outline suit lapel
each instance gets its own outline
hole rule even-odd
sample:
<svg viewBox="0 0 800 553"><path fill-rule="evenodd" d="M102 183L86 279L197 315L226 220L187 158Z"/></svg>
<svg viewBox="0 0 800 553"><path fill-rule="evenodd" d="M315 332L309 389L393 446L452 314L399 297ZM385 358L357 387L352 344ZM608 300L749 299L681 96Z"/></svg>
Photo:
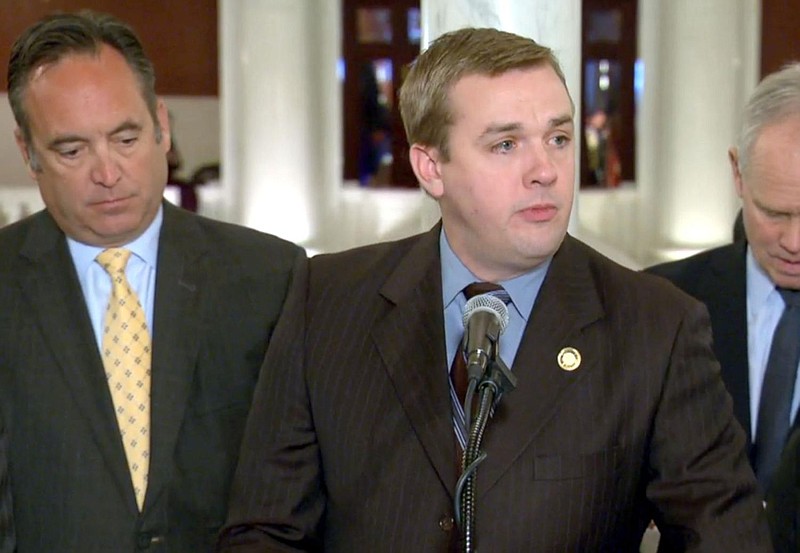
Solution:
<svg viewBox="0 0 800 553"><path fill-rule="evenodd" d="M171 478L172 456L189 397L199 348L200 323L201 319L199 295L205 284L204 272L200 261L204 252L204 241L195 219L177 208L164 203L164 217L159 241L158 264L154 310L151 410L151 465L144 509L155 503Z"/></svg>
<svg viewBox="0 0 800 553"><path fill-rule="evenodd" d="M518 378L517 388L503 397L493 418L488 422L483 450L490 452L490 461L484 462L479 471L481 483L479 494L486 493L533 442L540 430L550 422L568 390L587 375L599 361L586 354L598 351L597 345L588 342L581 332L583 328L602 317L604 312L582 247L568 235L552 262L531 313L512 369ZM573 347L583 354L580 369L573 372L562 370L558 363L559 352L566 347Z"/></svg>
<svg viewBox="0 0 800 553"><path fill-rule="evenodd" d="M41 212L21 250L21 256L29 260L18 273L19 284L37 320L46 344L87 425L117 484L121 494L134 510L136 505L127 464L102 363L80 286L64 236L47 213Z"/></svg>
<svg viewBox="0 0 800 553"><path fill-rule="evenodd" d="M381 293L394 306L383 320L373 328L372 338L384 361L387 372L394 385L400 402L423 448L447 493L451 493L456 479L455 471L456 455L452 424L446 361L440 261L438 249L440 225L423 235L401 262L383 286Z"/></svg>
<svg viewBox="0 0 800 553"><path fill-rule="evenodd" d="M722 377L732 397L735 415L745 429L749 443L751 439L751 428L747 334L745 242L739 242L716 252L710 263L711 271L697 283L697 297L705 303L711 315L711 321L714 332L714 350L722 369Z"/></svg>

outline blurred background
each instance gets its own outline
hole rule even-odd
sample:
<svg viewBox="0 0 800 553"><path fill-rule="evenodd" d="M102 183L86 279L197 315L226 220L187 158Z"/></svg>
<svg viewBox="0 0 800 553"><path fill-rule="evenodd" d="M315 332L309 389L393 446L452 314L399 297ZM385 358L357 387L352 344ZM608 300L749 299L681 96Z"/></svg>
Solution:
<svg viewBox="0 0 800 553"><path fill-rule="evenodd" d="M109 0L0 0L0 62L5 70L11 43L26 26L50 11L89 8L115 14L135 27L156 67L158 93L165 98L172 117L175 148L170 157L170 183L165 196L177 204L215 218L241 223L301 243L312 252L333 251L426 230L439 219L437 208L418 188L407 162L407 144L397 108L397 92L409 64L425 44L443 32L466 25L496 27L529 36L553 48L562 62L581 127L575 205L570 231L620 262L634 268L685 255L729 241L738 204L728 166L727 149L737 137L740 108L761 76L800 56L800 3L788 0L377 0L142 0L132 3ZM13 139L13 118L5 96L0 103L0 224L8 224L42 207L38 191L26 172Z"/></svg>

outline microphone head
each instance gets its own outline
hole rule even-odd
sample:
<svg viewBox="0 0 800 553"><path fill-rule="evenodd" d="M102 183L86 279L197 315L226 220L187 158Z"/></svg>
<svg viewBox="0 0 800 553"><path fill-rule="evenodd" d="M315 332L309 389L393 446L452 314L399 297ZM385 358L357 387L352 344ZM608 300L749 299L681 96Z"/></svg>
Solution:
<svg viewBox="0 0 800 553"><path fill-rule="evenodd" d="M504 331L508 324L509 320L509 315L507 306L504 301L489 293L485 293L473 297L468 300L463 311L463 324L467 329L469 321L474 314L478 312L487 312L493 314L497 319L500 329L500 334Z"/></svg>

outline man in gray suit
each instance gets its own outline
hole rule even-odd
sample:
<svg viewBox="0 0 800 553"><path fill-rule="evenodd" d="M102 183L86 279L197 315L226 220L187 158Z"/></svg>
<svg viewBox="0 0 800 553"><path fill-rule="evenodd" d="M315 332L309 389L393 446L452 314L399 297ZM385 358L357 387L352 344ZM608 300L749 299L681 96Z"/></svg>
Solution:
<svg viewBox="0 0 800 553"><path fill-rule="evenodd" d="M661 530L661 551L766 552L771 550L761 499L744 451L745 435L735 419L711 349L708 316L702 305L662 280L622 268L566 234L573 198L575 145L574 110L558 64L550 50L529 39L490 29L466 29L441 36L414 62L399 96L414 171L426 192L439 203L443 220L432 231L406 239L313 258L296 277L258 384L232 491L230 515L220 543L222 551L449 552L462 532L453 520L461 433L458 356L466 288L475 281L503 285L510 321L499 341L499 354L517 377L517 388L504 394L486 428L483 449L487 455L476 472L476 521L471 546L485 552L636 552L651 518Z"/></svg>
<svg viewBox="0 0 800 553"><path fill-rule="evenodd" d="M734 401L734 413L746 431L749 457L764 489L768 505L767 512L776 549L780 553L800 550L800 484L798 466L800 439L800 419L796 416L800 399L800 379L797 360L790 364L786 373L769 371L769 359L783 347L773 345L785 313L789 323L793 296L800 295L800 113L800 63L793 63L764 78L754 91L744 109L742 126L738 143L728 151L735 189L742 202L741 216L744 232L734 243L705 251L688 258L651 267L648 271L665 277L706 305L711 316L715 352L721 364L721 374ZM790 341L793 347L800 348L800 335L795 331Z"/></svg>
<svg viewBox="0 0 800 553"><path fill-rule="evenodd" d="M31 176L37 182L47 209L0 231L0 403L9 434L10 468L19 553L167 551L193 553L211 550L224 517L244 424L265 350L282 307L295 264L306 256L300 247L248 229L205 219L163 202L170 134L166 105L155 94L153 69L132 29L110 16L85 12L47 17L26 30L13 45L8 72L9 98L17 123L16 138Z"/></svg>

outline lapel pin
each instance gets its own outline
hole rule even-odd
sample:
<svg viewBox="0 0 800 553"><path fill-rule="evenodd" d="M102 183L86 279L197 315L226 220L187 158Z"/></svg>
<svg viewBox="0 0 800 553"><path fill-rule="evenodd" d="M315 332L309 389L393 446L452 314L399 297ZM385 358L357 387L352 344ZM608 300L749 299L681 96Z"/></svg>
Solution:
<svg viewBox="0 0 800 553"><path fill-rule="evenodd" d="M565 347L558 353L557 359L560 369L567 371L573 371L579 367L581 362L581 356L579 351L573 347Z"/></svg>

